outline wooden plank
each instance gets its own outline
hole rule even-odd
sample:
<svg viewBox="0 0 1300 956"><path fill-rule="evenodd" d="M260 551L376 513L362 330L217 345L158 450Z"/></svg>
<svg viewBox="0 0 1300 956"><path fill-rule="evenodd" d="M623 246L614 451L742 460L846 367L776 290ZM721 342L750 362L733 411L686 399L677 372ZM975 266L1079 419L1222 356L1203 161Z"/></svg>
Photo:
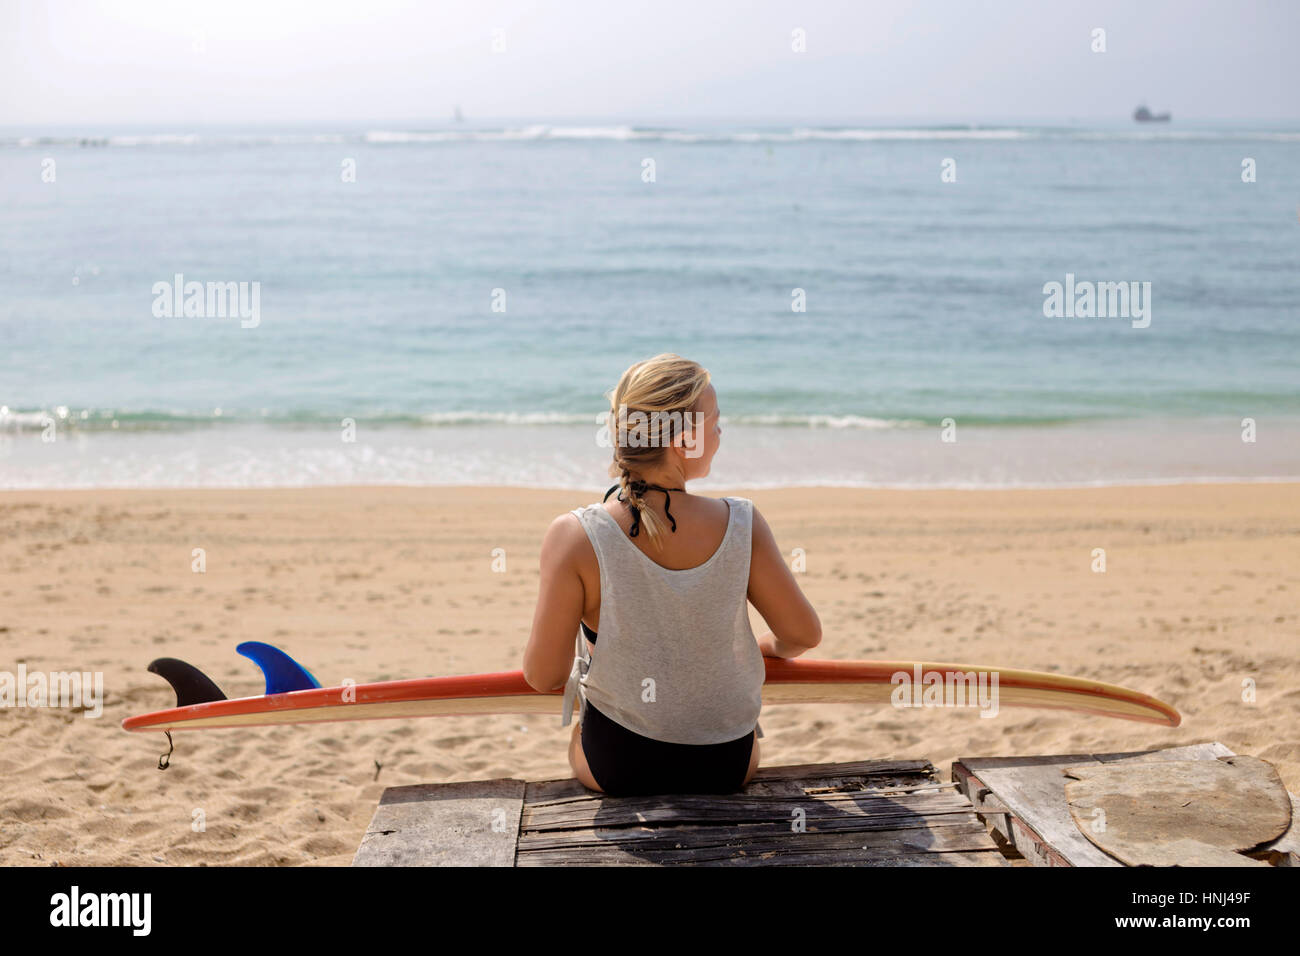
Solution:
<svg viewBox="0 0 1300 956"><path fill-rule="evenodd" d="M1264 859L1273 865L1291 867L1300 866L1300 797L1289 792L1292 812L1290 828L1278 839L1264 845L1249 855Z"/></svg>
<svg viewBox="0 0 1300 956"><path fill-rule="evenodd" d="M353 866L514 866L526 782L521 780L502 778L484 781L386 788L353 861Z"/></svg>
<svg viewBox="0 0 1300 956"><path fill-rule="evenodd" d="M1240 755L1214 760L1167 760L1098 762L1067 768L1066 794L1068 810L1079 832L1103 851L1130 866L1266 866L1243 853L1282 837L1291 825L1292 811L1290 798L1273 764L1254 756Z"/></svg>
<svg viewBox="0 0 1300 956"><path fill-rule="evenodd" d="M837 806L841 812L850 812L850 807L879 808L888 805L879 801L892 797L914 801L941 792L929 761L877 761L764 768L742 792L707 796L703 794L610 798L589 791L572 781L545 781L528 784L521 827L525 830L587 826L599 821L604 826L653 823L788 821L796 807L815 812L818 805Z"/></svg>
<svg viewBox="0 0 1300 956"><path fill-rule="evenodd" d="M600 826L561 831L526 831L520 834L518 853L562 846L599 845L618 843L641 845L668 841L674 846L708 846L720 843L730 844L746 840L766 840L772 837L793 841L803 840L806 834L825 835L845 835L850 843L866 834L894 833L901 839L913 835L902 831L928 830L942 827L965 826L976 820L968 807L944 813L816 821L809 823L807 831L796 831L789 820L762 824L676 824L668 826Z"/></svg>
<svg viewBox="0 0 1300 956"><path fill-rule="evenodd" d="M932 763L924 760L875 760L832 764L805 764L763 768L743 791L733 794L608 798L589 792L571 780L531 782L526 789L516 865L881 865L885 866L962 865L1004 866L1008 864L953 784L938 783Z"/></svg>
<svg viewBox="0 0 1300 956"><path fill-rule="evenodd" d="M875 760L835 763L803 764L761 768L757 771L750 785L778 780L813 778L820 780L837 777L860 777L887 774L932 774L934 769L930 761L913 759L879 759Z"/></svg>
<svg viewBox="0 0 1300 956"><path fill-rule="evenodd" d="M804 865L858 867L864 866L885 867L1008 867L1012 865L998 849L979 851L944 852L924 854L905 854L893 857L855 858L828 860L824 858L807 864L797 864L793 861L783 861L783 865Z"/></svg>
<svg viewBox="0 0 1300 956"><path fill-rule="evenodd" d="M1006 861L955 785L937 782L932 763L922 760L877 760L764 768L742 793L615 798L589 792L572 778L528 783L512 779L386 789L353 865L671 865L741 866L754 865L1007 866Z"/></svg>
<svg viewBox="0 0 1300 956"><path fill-rule="evenodd" d="M629 842L625 832L617 832L608 840L594 833L580 843L527 849L521 842L517 865L578 865L594 863L725 865L820 865L832 862L861 864L915 857L911 865L940 865L940 857L961 852L983 854L985 864L1002 865L1006 862L994 848L983 825L972 818L946 826L850 833L808 833L770 832L708 842L717 836L706 831L695 838L686 828L664 828L642 843ZM987 853L999 858L994 863Z"/></svg>
<svg viewBox="0 0 1300 956"><path fill-rule="evenodd" d="M1076 755L1057 757L1007 758L1005 767L999 758L963 758L953 763L952 772L978 813L985 811L986 801L993 796L998 802L986 820L1025 858L1036 865L1055 866L1081 865L1116 866L1122 865L1096 848L1077 832L1065 806L1063 766L1087 763L1091 755ZM1068 832L1051 811L1058 805L1059 814L1070 827ZM1074 857L1065 856L1057 846L1074 851Z"/></svg>
<svg viewBox="0 0 1300 956"><path fill-rule="evenodd" d="M742 792L749 794L794 794L803 792L805 781L815 780L818 786L830 786L868 779L873 787L899 781L916 783L933 778L934 768L928 760L912 760L882 759L878 760L820 764L806 764L761 768ZM554 780L528 782L527 804L531 806L551 801L593 797L593 793L572 777Z"/></svg>
<svg viewBox="0 0 1300 956"><path fill-rule="evenodd" d="M1017 757L963 758L953 763L952 773L978 812L991 794L1000 803L989 811L988 821L1034 865L1118 867L1124 865L1095 847L1080 833L1069 813L1065 792L1065 767L1126 761L1145 762L1160 760L1213 760L1233 753L1219 742L1213 742L1161 750L1100 754L1081 754Z"/></svg>
<svg viewBox="0 0 1300 956"><path fill-rule="evenodd" d="M656 797L623 798L619 800L593 798L587 801L531 806L525 802L521 824L523 830L569 829L597 825L605 826L693 823L789 823L797 810L801 810L808 821L845 817L860 819L875 815L914 815L929 812L971 812L970 802L959 794L923 792L890 796L833 794L816 797L768 799L715 797L703 795L682 795L667 799Z"/></svg>
<svg viewBox="0 0 1300 956"><path fill-rule="evenodd" d="M1105 763L1118 762L1138 762L1200 760L1216 760L1222 756L1235 756L1234 752L1220 742L1206 742L1190 745L1154 750L1097 754L1092 755L1096 761Z"/></svg>
<svg viewBox="0 0 1300 956"><path fill-rule="evenodd" d="M663 865L748 866L752 865L1007 866L976 812L1037 865L1088 865L1088 849L1097 855L1090 865L1121 865L1088 843L1068 815L1063 768L1104 762L1212 759L1232 753L1220 743L1210 743L1157 751L1002 758L966 758L953 763L953 783L938 783L932 764L923 760L880 760L764 768L740 794L611 798L592 793L572 778L528 783L512 779L386 789L352 865ZM1251 854L1279 865L1300 864L1300 806L1292 794L1292 830ZM797 810L804 829L791 828Z"/></svg>
<svg viewBox="0 0 1300 956"><path fill-rule="evenodd" d="M782 854L779 860L766 855L752 856L742 853L715 860L670 860L654 862L638 858L631 854L611 855L598 859L552 859L521 857L517 866L660 866L665 865L738 866L897 867L1003 867L1009 865L1001 853L995 851L968 851L921 853L880 853L873 851L841 851L832 856L824 852Z"/></svg>

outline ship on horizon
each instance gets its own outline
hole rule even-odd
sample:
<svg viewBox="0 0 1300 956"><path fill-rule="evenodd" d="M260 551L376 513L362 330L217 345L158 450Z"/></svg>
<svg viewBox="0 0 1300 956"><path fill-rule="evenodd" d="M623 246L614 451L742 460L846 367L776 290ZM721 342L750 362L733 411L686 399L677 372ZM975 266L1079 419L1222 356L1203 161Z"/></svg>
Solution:
<svg viewBox="0 0 1300 956"><path fill-rule="evenodd" d="M1172 115L1168 112L1153 115L1146 105L1140 105L1135 111L1133 115L1133 119L1138 122L1169 122Z"/></svg>

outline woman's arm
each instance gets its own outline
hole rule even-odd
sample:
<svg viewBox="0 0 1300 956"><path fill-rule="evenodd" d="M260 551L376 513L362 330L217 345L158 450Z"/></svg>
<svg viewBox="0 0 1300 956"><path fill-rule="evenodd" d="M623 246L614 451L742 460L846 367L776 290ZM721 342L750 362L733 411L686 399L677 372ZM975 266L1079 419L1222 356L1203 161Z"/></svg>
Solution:
<svg viewBox="0 0 1300 956"><path fill-rule="evenodd" d="M765 656L789 658L797 656L818 645L822 636L820 619L801 590L777 545L770 528L758 509L753 508L752 548L748 598L772 630L758 638L759 647Z"/></svg>
<svg viewBox="0 0 1300 956"><path fill-rule="evenodd" d="M556 518L549 527L542 542L540 556L540 587L530 637L524 653L523 674L528 684L540 693L564 687L572 667L576 636L585 605L585 589L577 567L582 546L591 547L575 515L567 513Z"/></svg>

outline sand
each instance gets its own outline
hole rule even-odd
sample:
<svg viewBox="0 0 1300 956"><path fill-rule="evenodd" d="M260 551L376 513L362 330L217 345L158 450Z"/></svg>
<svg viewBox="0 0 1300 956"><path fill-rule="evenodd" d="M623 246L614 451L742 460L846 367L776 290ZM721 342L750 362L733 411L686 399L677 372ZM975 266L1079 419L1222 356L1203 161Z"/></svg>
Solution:
<svg viewBox="0 0 1300 956"><path fill-rule="evenodd" d="M249 490L11 492L0 496L0 671L103 671L106 699L100 719L53 708L0 709L0 865L346 865L385 786L508 776L539 780L567 776L567 733L554 717L465 717L178 733L169 771L156 769L165 738L121 731L122 717L172 705L172 693L145 665L158 656L182 657L209 673L232 697L261 693L261 676L233 647L252 638L284 646L327 684L518 668L536 596L538 540L554 515L597 499L600 493L446 487ZM1003 709L992 721L971 712L802 705L764 710L763 764L893 757L930 759L945 777L957 757L1138 750L1215 740L1274 762L1291 792L1300 792L1300 483L1051 490L907 491L799 488L726 492L751 497L771 523L784 552L805 549L804 588L822 617L825 638L809 658L925 658L1058 671L1126 685L1169 701L1184 714L1177 729L1053 712ZM1106 549L1106 573L1092 571L1095 548ZM195 548L205 549L206 571L192 571ZM505 572L491 569L496 548L505 549ZM1256 702L1241 699L1246 680L1256 684Z"/></svg>

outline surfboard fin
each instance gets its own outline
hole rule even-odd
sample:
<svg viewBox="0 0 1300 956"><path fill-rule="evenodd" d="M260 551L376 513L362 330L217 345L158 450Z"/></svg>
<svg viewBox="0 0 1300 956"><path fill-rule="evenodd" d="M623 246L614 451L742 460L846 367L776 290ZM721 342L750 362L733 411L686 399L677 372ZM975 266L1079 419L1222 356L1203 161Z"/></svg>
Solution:
<svg viewBox="0 0 1300 956"><path fill-rule="evenodd" d="M314 676L283 651L271 645L260 642L245 642L238 645L236 649L238 653L253 660L262 671L266 681L265 694L270 695L305 689L320 688L320 684Z"/></svg>
<svg viewBox="0 0 1300 956"><path fill-rule="evenodd" d="M227 699L225 695L209 677L192 665L174 658L159 658L148 664L148 671L158 674L168 682L176 693L178 707Z"/></svg>

